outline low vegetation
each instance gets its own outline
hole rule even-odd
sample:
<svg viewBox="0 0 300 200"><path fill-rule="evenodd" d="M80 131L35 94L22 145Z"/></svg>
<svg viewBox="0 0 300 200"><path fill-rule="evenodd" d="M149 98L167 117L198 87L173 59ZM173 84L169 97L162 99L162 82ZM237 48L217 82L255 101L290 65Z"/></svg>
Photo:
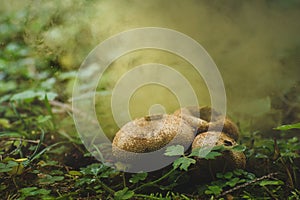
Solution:
<svg viewBox="0 0 300 200"><path fill-rule="evenodd" d="M275 135L270 137L258 132L241 130L242 138L239 145L231 150L244 152L247 159L246 169L236 169L232 171L225 171L213 175L208 179L201 179L201 171L197 171L196 157L200 155L194 151L187 155L183 151L182 146L172 146L166 150L166 156L180 156L172 165L156 172L131 174L118 171L97 161L86 151L77 134L72 119L72 110L71 105L68 101L68 94L76 73L69 70L62 70L53 57L47 55L43 57L35 55L33 50L27 46L22 37L23 29L19 26L14 25L13 20L21 20L22 16L1 16L0 43L0 187L1 199L234 199L300 199L300 158L299 123L279 126ZM226 147L219 146L201 159L215 159Z"/></svg>

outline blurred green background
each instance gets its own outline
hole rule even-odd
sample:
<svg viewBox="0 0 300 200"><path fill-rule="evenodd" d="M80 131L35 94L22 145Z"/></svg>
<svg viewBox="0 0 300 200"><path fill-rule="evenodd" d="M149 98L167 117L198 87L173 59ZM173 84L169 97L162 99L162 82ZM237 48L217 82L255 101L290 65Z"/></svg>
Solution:
<svg viewBox="0 0 300 200"><path fill-rule="evenodd" d="M217 65L223 78L227 95L228 113L240 126L243 130L259 131L264 132L278 125L298 122L300 118L300 1L296 0L281 1L275 0L236 1L230 0L223 4L218 1L178 0L168 0L164 1L156 0L143 1L133 0L104 0L100 1L88 0L45 1L41 0L31 1L7 1L1 0L0 15L0 39L1 43L0 66L0 89L1 101L5 101L9 95L31 89L37 89L60 94L57 100L70 103L73 83L77 71L88 53L102 41L117 33L134 28L151 26L169 28L179 31L195 39L206 49ZM155 50L144 50L125 55L113 63L105 73L97 88L96 105L99 120L106 132L113 135L118 129L112 117L110 102L111 93L115 84L122 75L137 65L153 62L161 63L172 67L184 75L191 83L196 92L201 105L210 105L210 98L205 84L189 63L179 57L167 52ZM133 118L139 117L148 114L150 106L157 103L163 105L168 113L172 112L178 108L178 102L173 94L168 90L156 85L148 85L136 91L130 101L130 111Z"/></svg>

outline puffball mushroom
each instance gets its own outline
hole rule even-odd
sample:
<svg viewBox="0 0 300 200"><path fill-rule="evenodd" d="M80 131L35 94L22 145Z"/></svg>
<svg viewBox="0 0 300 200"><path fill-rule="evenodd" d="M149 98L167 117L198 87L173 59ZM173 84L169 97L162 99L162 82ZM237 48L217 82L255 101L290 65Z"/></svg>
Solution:
<svg viewBox="0 0 300 200"><path fill-rule="evenodd" d="M117 158L122 159L122 152L117 149L137 153L145 153L155 151L160 149L170 143L170 145L183 145L187 148L192 142L194 138L194 129L186 122L179 117L172 115L163 114L165 115L157 115L147 116L142 118L136 119L124 125L116 134L114 138L112 143L113 153Z"/></svg>
<svg viewBox="0 0 300 200"><path fill-rule="evenodd" d="M180 117L186 121L193 127L197 129L197 133L201 133L207 131L209 127L210 131L216 131L216 130L224 132L226 134L230 137L237 141L239 137L239 134L238 127L227 117L222 116L222 115L210 107L206 106L202 107L194 106L189 106L191 107L186 107L179 109L174 112L174 115ZM224 117L224 121L222 120Z"/></svg>
<svg viewBox="0 0 300 200"><path fill-rule="evenodd" d="M112 152L115 157L123 163L128 164L128 167L136 167L136 169L143 169L145 162L156 162L158 156L163 156L159 159L171 159L163 155L166 146L177 145L183 145L186 151L192 142L192 149L207 146L213 147L217 145L232 146L237 145L236 141L238 138L238 130L235 124L228 119L224 117L219 113L209 107L195 107L188 107L177 110L173 115L152 115L137 119L127 123L117 132L113 140L112 147ZM238 168L245 168L245 155L241 152L236 152L229 149L222 152L222 155L213 160L206 160L197 158L197 168L205 171L205 168L216 172ZM151 153L154 152L159 154L151 154L144 162L140 162L145 153ZM223 121L225 119L223 128Z"/></svg>
<svg viewBox="0 0 300 200"><path fill-rule="evenodd" d="M231 169L240 168L245 168L246 162L246 158L243 152L241 152L230 150L226 150L222 152L222 155L213 160L210 160L198 159L198 163L201 168L203 168L207 166L207 162L210 162L210 167L216 171L233 170ZM236 141L223 132L205 132L196 136L192 144L192 149L200 148L205 147L212 147L222 145L230 147L236 146L237 145Z"/></svg>

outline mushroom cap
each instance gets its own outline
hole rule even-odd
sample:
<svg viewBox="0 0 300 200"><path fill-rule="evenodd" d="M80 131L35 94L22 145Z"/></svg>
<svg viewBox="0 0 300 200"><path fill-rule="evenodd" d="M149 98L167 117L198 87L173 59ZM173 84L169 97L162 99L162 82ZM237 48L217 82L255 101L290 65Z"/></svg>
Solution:
<svg viewBox="0 0 300 200"><path fill-rule="evenodd" d="M230 119L226 117L224 121L222 120L212 121L209 123L210 129L208 129L212 131L216 130L221 131L236 141L238 140L239 136L239 131L237 125L230 120Z"/></svg>
<svg viewBox="0 0 300 200"><path fill-rule="evenodd" d="M201 118L200 115L199 108L195 106L191 106L193 107L187 107L181 108L175 111L173 115L177 116L181 118L186 121L189 125L199 132L203 132L208 130L209 125L208 120Z"/></svg>
<svg viewBox="0 0 300 200"><path fill-rule="evenodd" d="M176 116L163 114L165 115L157 115L147 116L142 118L136 119L124 125L116 134L113 140L112 147L113 145L113 153L118 155L118 151L114 150L118 148L126 151L138 153L145 153L155 151L160 149L169 144L173 145L177 144L185 146L187 148L192 142L194 138L194 132L193 128L180 118Z"/></svg>
<svg viewBox="0 0 300 200"><path fill-rule="evenodd" d="M201 133L209 130L210 131L221 131L223 132L232 138L237 141L239 137L239 131L237 126L228 118L223 116L219 113L210 107L206 106L202 107L194 106L188 106L190 107L186 107L176 110L174 113L175 116L179 116L180 117L189 123L193 128L197 129L197 133Z"/></svg>
<svg viewBox="0 0 300 200"><path fill-rule="evenodd" d="M236 141L224 133L222 132L205 132L196 136L194 140L192 145L192 149L199 148L207 146L212 147L222 145L231 147L237 145ZM222 156L216 158L214 161L213 167L217 169L216 171L221 171L224 169L226 169L245 168L246 162L246 158L243 152L239 152L231 150L227 150L222 152ZM206 165L205 160L201 159L198 159L200 164Z"/></svg>

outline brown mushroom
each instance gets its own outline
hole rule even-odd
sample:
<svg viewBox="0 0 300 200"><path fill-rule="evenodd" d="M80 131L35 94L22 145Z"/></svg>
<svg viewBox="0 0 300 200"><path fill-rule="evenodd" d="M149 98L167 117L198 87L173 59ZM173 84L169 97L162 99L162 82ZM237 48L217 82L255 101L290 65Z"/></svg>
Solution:
<svg viewBox="0 0 300 200"><path fill-rule="evenodd" d="M193 127L197 129L197 133L201 133L209 130L212 131L221 131L223 132L232 138L237 141L239 137L239 133L238 128L229 118L225 117L224 117L219 113L213 109L207 106L203 107L192 106L188 107L182 108L174 112L174 115L178 116L185 120L186 121Z"/></svg>
<svg viewBox="0 0 300 200"><path fill-rule="evenodd" d="M194 129L183 120L177 116L164 114L166 115L156 115L148 116L138 119L136 119L124 125L116 134L113 140L112 146L113 148L113 154L117 157L122 159L122 152L123 151L138 153L143 153L152 152L158 150L162 148L168 144L173 145L179 144L184 146L187 148L192 142L194 138ZM118 149L122 150L121 152Z"/></svg>
<svg viewBox="0 0 300 200"><path fill-rule="evenodd" d="M226 170L231 170L237 168L245 168L246 160L245 155L241 152L230 150L227 150L223 151L221 156L217 157L216 159L210 160L198 159L198 164L202 170L203 169L210 167L210 170L212 170L216 172L220 172ZM216 132L205 132L196 136L194 140L192 145L192 149L206 147L212 147L222 145L229 147L233 147L233 146L237 145L236 141L224 133Z"/></svg>

